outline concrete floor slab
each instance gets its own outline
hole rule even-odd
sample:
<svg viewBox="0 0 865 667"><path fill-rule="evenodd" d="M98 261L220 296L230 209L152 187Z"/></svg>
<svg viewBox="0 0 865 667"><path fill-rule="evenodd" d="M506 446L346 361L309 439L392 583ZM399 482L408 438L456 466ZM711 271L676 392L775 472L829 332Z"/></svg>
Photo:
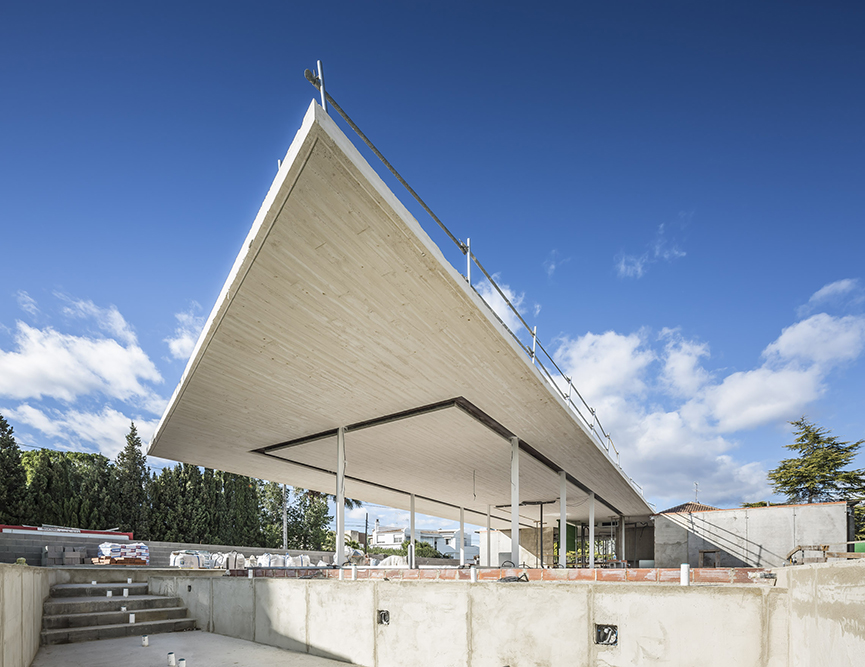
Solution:
<svg viewBox="0 0 865 667"><path fill-rule="evenodd" d="M127 667L150 667L167 664L167 654L172 650L177 658L186 658L188 667L221 667L255 665L263 667L278 665L282 667L328 667L343 666L347 663L262 645L247 641L199 631L149 635L149 647L142 647L140 636L62 645L46 646L41 647L31 667L106 667L120 665Z"/></svg>

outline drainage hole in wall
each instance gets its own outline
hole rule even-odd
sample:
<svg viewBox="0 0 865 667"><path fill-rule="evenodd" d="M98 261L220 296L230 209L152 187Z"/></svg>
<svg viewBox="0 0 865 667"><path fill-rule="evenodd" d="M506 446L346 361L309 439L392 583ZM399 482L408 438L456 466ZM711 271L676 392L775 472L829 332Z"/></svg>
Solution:
<svg viewBox="0 0 865 667"><path fill-rule="evenodd" d="M378 618L378 624L383 625L389 625L390 615L388 610L378 610L377 614Z"/></svg>
<svg viewBox="0 0 865 667"><path fill-rule="evenodd" d="M617 645L618 641L618 631L616 625L607 625L595 624L595 643L601 645Z"/></svg>

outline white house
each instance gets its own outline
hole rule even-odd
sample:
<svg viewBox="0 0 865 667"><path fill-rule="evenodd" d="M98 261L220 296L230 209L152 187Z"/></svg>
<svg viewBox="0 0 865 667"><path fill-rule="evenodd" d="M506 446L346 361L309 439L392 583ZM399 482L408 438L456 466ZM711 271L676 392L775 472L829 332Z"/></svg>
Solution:
<svg viewBox="0 0 865 667"><path fill-rule="evenodd" d="M416 541L428 543L445 556L459 559L458 529L422 530L416 529ZM406 527L382 527L376 519L371 539L371 547L398 548L405 540L410 539L410 529ZM471 534L467 530L463 536L466 562L472 562L479 554L479 547L471 544Z"/></svg>

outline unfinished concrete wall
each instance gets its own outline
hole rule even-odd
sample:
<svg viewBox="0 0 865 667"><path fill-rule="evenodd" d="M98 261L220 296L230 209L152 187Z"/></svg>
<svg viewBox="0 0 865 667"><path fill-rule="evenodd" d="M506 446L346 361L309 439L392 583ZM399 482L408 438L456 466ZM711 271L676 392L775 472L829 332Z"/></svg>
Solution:
<svg viewBox="0 0 865 667"><path fill-rule="evenodd" d="M629 583L543 583L513 584L493 582L360 580L356 581L278 579L152 577L151 592L181 596L204 630L371 667L391 667L398 664L440 664L477 667L560 665L587 667L612 667L648 664L723 666L786 667L791 636L808 624L837 624L818 608L809 609L792 629L788 617L790 606L786 587L761 585L689 586ZM595 623L618 625L618 646L594 644ZM847 578L865 591L865 566ZM389 611L389 624L378 623L377 610Z"/></svg>
<svg viewBox="0 0 865 667"><path fill-rule="evenodd" d="M0 667L28 667L38 651L42 621L42 607L44 599L48 597L51 583L51 573L48 569L17 565L0 564L0 648Z"/></svg>
<svg viewBox="0 0 865 667"><path fill-rule="evenodd" d="M847 504L839 503L735 509L673 514L655 515L655 563L657 567L676 567L685 562L698 568L701 552L717 551L719 567L780 567L784 565L786 554L799 545L832 544L833 550L844 551L847 532ZM706 564L715 557L707 553L703 556Z"/></svg>
<svg viewBox="0 0 865 667"><path fill-rule="evenodd" d="M779 585L787 584L789 592L787 599L789 623L789 667L809 667L815 665L862 665L865 654L865 561L857 561L806 565L787 568L779 572Z"/></svg>

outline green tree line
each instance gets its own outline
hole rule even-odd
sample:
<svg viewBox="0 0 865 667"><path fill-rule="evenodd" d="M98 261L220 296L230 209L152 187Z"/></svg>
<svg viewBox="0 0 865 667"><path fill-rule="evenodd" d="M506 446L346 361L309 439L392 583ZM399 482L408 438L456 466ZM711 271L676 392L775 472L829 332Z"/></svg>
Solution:
<svg viewBox="0 0 865 667"><path fill-rule="evenodd" d="M134 539L194 543L279 548L283 545L283 487L276 483L183 463L153 471L149 470L135 424L131 424L124 448L113 461L100 454L41 449L21 452L7 421L0 414L0 525L53 525L94 530L116 529L134 533ZM331 519L326 495L295 488L287 494L288 549L320 550L334 539L328 528Z"/></svg>

